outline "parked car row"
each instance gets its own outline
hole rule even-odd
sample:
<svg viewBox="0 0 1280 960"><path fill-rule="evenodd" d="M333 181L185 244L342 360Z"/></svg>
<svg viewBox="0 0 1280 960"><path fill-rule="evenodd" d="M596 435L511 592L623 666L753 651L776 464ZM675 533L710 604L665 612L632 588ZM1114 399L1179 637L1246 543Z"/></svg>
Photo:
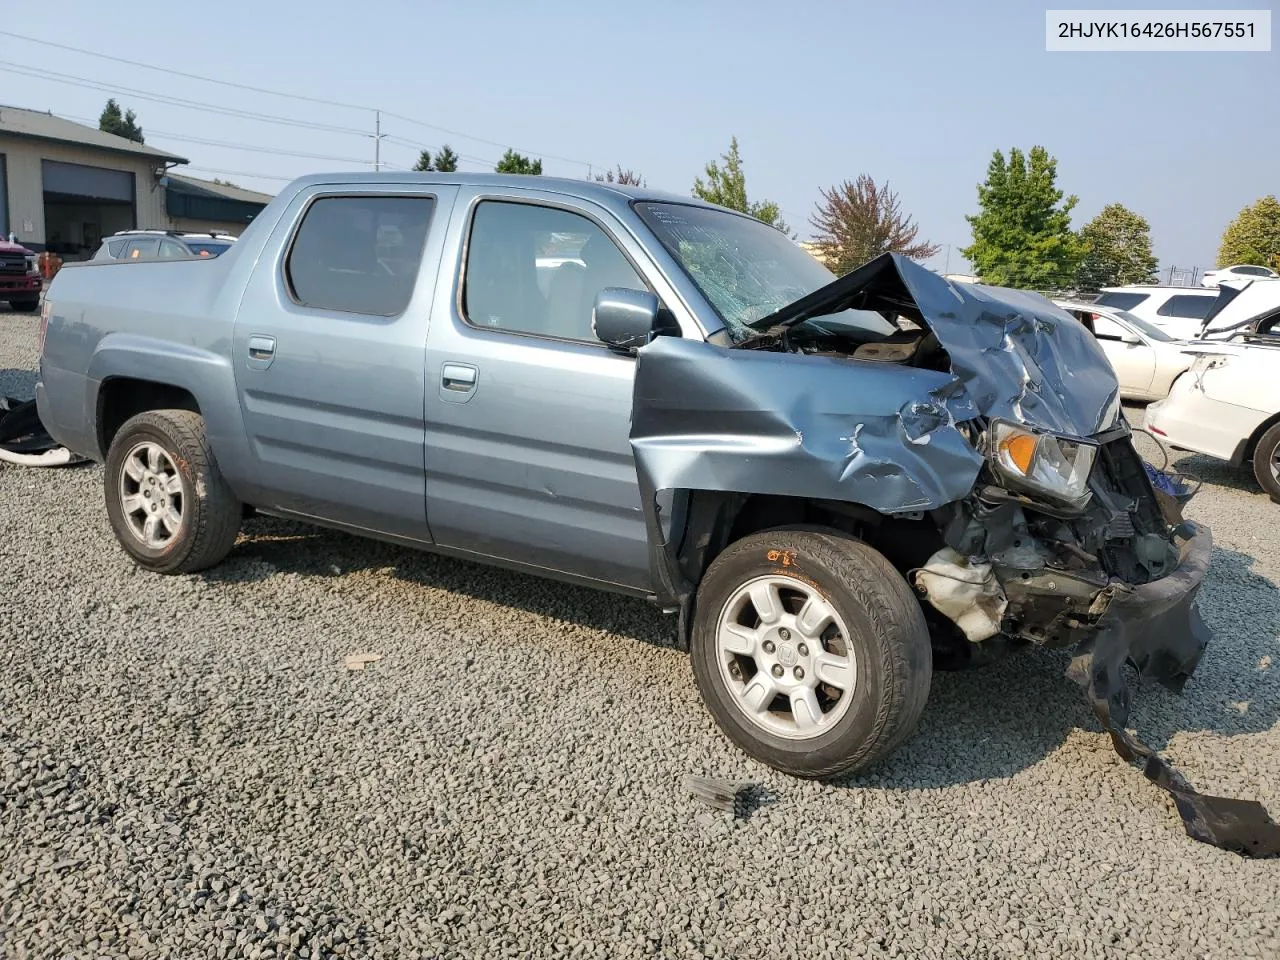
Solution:
<svg viewBox="0 0 1280 960"><path fill-rule="evenodd" d="M1268 278L1240 283L1226 280L1217 290L1188 292L1187 288L1112 288L1095 302L1054 301L1093 333L1116 373L1123 399L1155 402L1147 410L1147 427L1175 449L1193 451L1251 470L1259 485L1274 500L1280 503L1280 281ZM1192 319L1184 314L1201 314L1193 336L1175 337L1169 328L1187 331ZM1140 308L1165 322L1162 327L1137 314ZM1115 304L1130 304L1129 310Z"/></svg>
<svg viewBox="0 0 1280 960"><path fill-rule="evenodd" d="M1280 339L1275 343L1255 343L1247 345L1220 345L1195 357L1186 373L1176 379L1167 397L1148 408L1146 420L1148 428L1175 449L1198 452L1251 470L1258 483L1274 502L1280 503Z"/></svg>

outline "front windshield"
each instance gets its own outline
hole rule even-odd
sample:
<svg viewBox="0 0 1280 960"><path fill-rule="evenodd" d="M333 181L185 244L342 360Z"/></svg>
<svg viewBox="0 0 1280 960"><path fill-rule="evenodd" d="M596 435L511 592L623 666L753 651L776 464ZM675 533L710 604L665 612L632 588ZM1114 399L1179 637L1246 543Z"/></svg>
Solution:
<svg viewBox="0 0 1280 960"><path fill-rule="evenodd" d="M1117 310L1115 314L1150 339L1160 342L1174 342L1176 339L1163 330L1147 321L1127 311Z"/></svg>
<svg viewBox="0 0 1280 960"><path fill-rule="evenodd" d="M760 333L750 325L837 279L833 273L783 233L753 218L705 207L669 202L642 202L635 204L636 211L717 312L733 341L739 342ZM848 310L820 320L823 328L854 327L885 333L895 328L879 315L869 311Z"/></svg>

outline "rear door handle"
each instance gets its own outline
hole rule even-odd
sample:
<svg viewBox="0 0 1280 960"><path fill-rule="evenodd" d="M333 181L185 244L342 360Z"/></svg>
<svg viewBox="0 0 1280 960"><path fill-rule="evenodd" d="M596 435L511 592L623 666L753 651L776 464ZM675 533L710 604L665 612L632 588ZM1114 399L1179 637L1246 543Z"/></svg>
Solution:
<svg viewBox="0 0 1280 960"><path fill-rule="evenodd" d="M274 337L259 335L251 335L248 339L247 347L249 367L264 369L269 366L274 357L276 343Z"/></svg>

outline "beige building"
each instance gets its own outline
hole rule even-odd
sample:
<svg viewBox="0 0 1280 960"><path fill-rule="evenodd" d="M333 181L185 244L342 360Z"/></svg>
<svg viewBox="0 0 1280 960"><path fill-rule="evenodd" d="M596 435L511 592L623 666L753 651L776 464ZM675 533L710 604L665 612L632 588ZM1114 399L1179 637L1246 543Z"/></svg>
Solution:
<svg viewBox="0 0 1280 960"><path fill-rule="evenodd" d="M82 259L92 255L102 237L123 229L144 228L239 234L271 196L170 173L174 167L188 163L186 158L45 113L0 105L0 236L15 235L19 242L35 250L49 249L67 259Z"/></svg>

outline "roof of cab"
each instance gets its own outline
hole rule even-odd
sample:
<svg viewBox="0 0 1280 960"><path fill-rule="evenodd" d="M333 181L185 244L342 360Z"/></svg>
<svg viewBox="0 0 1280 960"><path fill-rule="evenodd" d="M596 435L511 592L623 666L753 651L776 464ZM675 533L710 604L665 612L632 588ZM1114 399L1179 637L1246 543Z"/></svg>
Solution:
<svg viewBox="0 0 1280 960"><path fill-rule="evenodd" d="M314 185L393 184L417 183L428 184L450 184L538 190L593 200L608 205L637 199L674 202L717 209L726 209L690 196L639 186L538 175L462 172L454 173L395 171L391 172L348 172L309 174L294 180L285 191L291 193Z"/></svg>

